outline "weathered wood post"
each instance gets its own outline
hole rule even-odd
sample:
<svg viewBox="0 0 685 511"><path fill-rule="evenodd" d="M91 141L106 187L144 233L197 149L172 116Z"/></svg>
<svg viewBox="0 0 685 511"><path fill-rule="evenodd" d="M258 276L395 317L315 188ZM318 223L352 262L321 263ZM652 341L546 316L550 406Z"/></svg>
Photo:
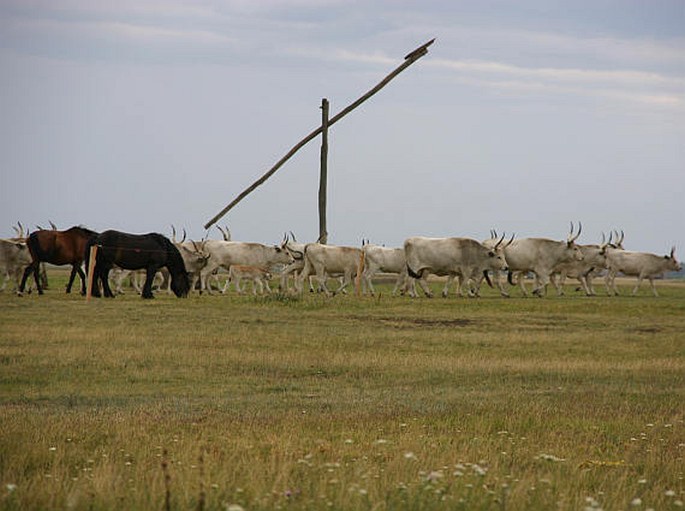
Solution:
<svg viewBox="0 0 685 511"><path fill-rule="evenodd" d="M96 257L98 248L99 247L95 244L90 247L88 273L87 279L86 300L90 301L92 294L96 262Z"/></svg>
<svg viewBox="0 0 685 511"><path fill-rule="evenodd" d="M323 97L321 106L322 112L322 126L321 124L322 142L320 156L320 178L318 198L319 216L319 242L323 244L327 244L327 223L326 219L327 199L327 169L328 147L329 107L329 101Z"/></svg>

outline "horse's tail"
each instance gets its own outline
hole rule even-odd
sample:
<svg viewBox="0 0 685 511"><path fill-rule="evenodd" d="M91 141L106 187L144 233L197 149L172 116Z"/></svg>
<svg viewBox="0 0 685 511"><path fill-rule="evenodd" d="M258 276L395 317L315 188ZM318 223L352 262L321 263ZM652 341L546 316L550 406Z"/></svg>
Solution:
<svg viewBox="0 0 685 511"><path fill-rule="evenodd" d="M169 239L164 236L160 235L160 240L164 246L167 254L167 268L171 276L171 286L172 290L177 297L183 297L187 296L190 290L190 280L182 257L178 249Z"/></svg>

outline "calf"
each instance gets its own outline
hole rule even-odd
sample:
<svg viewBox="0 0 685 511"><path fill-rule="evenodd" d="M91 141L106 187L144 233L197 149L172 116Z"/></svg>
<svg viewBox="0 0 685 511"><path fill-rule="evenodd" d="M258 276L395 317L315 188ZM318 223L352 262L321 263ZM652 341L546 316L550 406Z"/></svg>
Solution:
<svg viewBox="0 0 685 511"><path fill-rule="evenodd" d="M227 280L222 293L226 292L230 283L233 283L238 294L243 294L244 290L240 287L240 283L243 279L252 281L252 290L254 295L263 294L265 288L268 293L272 293L269 285L269 281L272 277L270 272L264 268L260 267L245 265L231 265L229 271Z"/></svg>

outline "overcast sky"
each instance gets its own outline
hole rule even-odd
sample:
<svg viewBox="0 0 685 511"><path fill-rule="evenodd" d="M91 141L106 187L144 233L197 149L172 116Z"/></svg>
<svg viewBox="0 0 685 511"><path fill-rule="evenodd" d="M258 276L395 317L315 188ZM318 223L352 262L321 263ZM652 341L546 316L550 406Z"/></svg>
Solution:
<svg viewBox="0 0 685 511"><path fill-rule="evenodd" d="M430 51L372 99L330 129L328 242L358 246L362 238L395 247L413 235L487 237L491 228L523 236L565 238L571 221L583 221L582 243L598 242L602 231L625 230L625 248L665 253L675 244L681 260L685 250L685 7L683 0L358 1L342 0L114 0L0 0L0 236L10 236L16 220L33 227L53 221L62 229L79 223L95 229L169 233L172 222L197 239L204 235L203 225L319 124L321 98L329 98L332 116L380 81L413 49L434 37ZM295 232L300 241L313 241L318 235L317 201L320 139L316 139L224 218L236 240L278 243L286 230Z"/></svg>

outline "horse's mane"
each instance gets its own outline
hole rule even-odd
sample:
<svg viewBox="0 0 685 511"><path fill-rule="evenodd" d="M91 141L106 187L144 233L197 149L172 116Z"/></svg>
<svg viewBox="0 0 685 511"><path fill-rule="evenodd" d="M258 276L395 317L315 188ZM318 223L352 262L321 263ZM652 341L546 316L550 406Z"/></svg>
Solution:
<svg viewBox="0 0 685 511"><path fill-rule="evenodd" d="M64 232L73 231L77 231L86 236L90 238L99 235L99 233L89 229L82 225L78 225L70 228L66 231Z"/></svg>

